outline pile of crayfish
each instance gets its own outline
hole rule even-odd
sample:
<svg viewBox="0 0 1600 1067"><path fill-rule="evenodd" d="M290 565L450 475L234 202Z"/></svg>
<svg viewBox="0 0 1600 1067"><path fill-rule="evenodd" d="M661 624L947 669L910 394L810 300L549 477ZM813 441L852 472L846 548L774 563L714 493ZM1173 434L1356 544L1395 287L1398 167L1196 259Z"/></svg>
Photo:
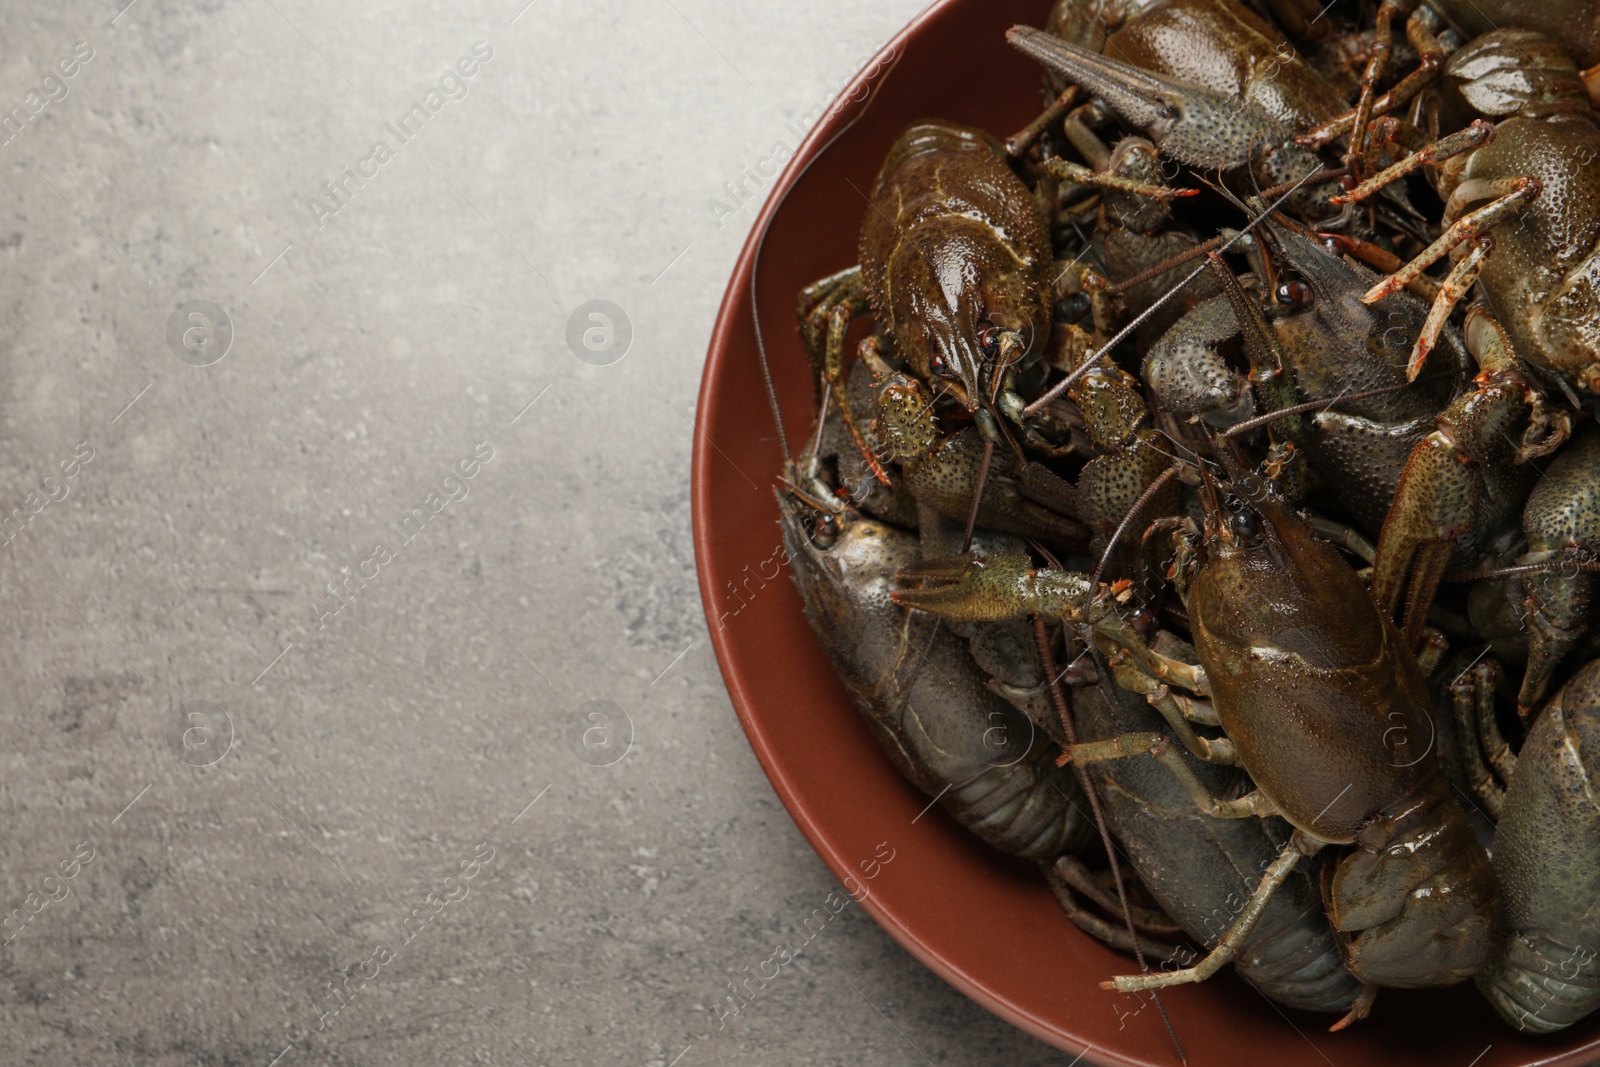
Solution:
<svg viewBox="0 0 1600 1067"><path fill-rule="evenodd" d="M1204 980L1226 965L1280 1004L1338 1015L1334 1030L1367 1016L1379 991L1472 982L1510 1026L1538 1034L1567 1028L1600 1005L1600 426L1600 0L1319 0L1062 0L1045 27L1013 27L1008 41L1043 69L1044 112L1010 138L933 119L909 127L888 150L861 225L859 262L804 289L798 315L816 386L816 424L776 487L788 557L819 639L889 760L949 816L1002 851L1036 861L1072 923L1137 958L1139 971L1103 983L1124 993Z"/></svg>

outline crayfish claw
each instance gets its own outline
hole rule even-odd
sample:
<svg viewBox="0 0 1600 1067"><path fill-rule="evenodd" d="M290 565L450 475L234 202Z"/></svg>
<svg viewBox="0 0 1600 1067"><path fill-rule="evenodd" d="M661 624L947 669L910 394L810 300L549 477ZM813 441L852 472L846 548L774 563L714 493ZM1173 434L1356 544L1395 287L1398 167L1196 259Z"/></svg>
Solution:
<svg viewBox="0 0 1600 1067"><path fill-rule="evenodd" d="M998 553L985 557L955 557L906 568L901 575L911 572L920 578L944 578L952 581L932 588L897 588L890 593L894 602L949 619L964 621L1000 621L1027 616L1063 617L1077 612L1087 602L1091 584L1086 576L1072 572L1035 568L1027 556L1014 553Z"/></svg>
<svg viewBox="0 0 1600 1067"><path fill-rule="evenodd" d="M895 574L896 582L930 581L942 583L960 581L973 569L982 569L986 564L986 558L978 552L951 556L920 560L902 567Z"/></svg>
<svg viewBox="0 0 1600 1067"><path fill-rule="evenodd" d="M1557 450L1571 435L1573 428L1573 420L1570 412L1563 410L1551 411L1542 393L1534 391L1531 400L1532 411L1528 425L1524 431L1513 462L1520 464L1549 455Z"/></svg>
<svg viewBox="0 0 1600 1067"><path fill-rule="evenodd" d="M1429 340L1420 335L1415 344L1407 365L1406 374L1408 382L1414 382L1420 374L1432 349L1432 345Z"/></svg>

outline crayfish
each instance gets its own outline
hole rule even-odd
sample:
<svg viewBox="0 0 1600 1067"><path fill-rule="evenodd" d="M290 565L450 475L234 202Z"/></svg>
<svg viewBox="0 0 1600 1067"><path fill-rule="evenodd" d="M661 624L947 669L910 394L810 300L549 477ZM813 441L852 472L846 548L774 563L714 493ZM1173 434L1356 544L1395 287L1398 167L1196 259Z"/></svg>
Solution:
<svg viewBox="0 0 1600 1067"><path fill-rule="evenodd" d="M799 329L812 365L818 428L780 477L779 520L807 616L891 765L996 849L1034 860L1071 923L1138 958L1140 970L1102 983L1125 993L1201 982L1229 964L1276 1002L1338 1015L1337 1030L1373 1012L1379 991L1473 982L1509 1025L1548 1033L1600 1008L1600 597L1600 429L1584 425L1600 405L1600 218L1599 11L1594 0L1547 5L1381 0L1372 19L1305 0L1062 0L1044 28L1014 27L1007 39L1043 67L1043 112L1011 138L931 119L908 127L888 148L861 225L858 261L804 289L798 301ZM870 316L872 329L852 348L851 323Z"/></svg>

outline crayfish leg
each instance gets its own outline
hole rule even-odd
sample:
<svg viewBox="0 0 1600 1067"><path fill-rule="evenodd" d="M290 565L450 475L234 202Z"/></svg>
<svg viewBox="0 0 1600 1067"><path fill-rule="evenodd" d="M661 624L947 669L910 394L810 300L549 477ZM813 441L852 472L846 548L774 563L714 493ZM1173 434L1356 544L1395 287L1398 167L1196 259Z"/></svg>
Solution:
<svg viewBox="0 0 1600 1067"><path fill-rule="evenodd" d="M1075 855L1067 854L1056 858L1050 873L1062 880L1072 889L1097 906L1109 912L1119 911L1121 907L1115 888L1107 885L1109 871L1102 871L1099 878L1089 871ZM1171 917L1157 907L1146 907L1130 902L1130 916L1140 932L1170 938L1184 937L1182 929Z"/></svg>
<svg viewBox="0 0 1600 1067"><path fill-rule="evenodd" d="M1234 799L1224 800L1212 796L1188 762L1172 747L1170 738L1158 732L1131 732L1102 740L1070 745L1057 763L1071 762L1080 765L1149 754L1167 768L1199 810L1212 817L1230 819L1258 817L1277 814L1277 810L1268 798L1258 790Z"/></svg>
<svg viewBox="0 0 1600 1067"><path fill-rule="evenodd" d="M1489 203L1460 217L1435 241L1399 270L1375 285L1361 297L1362 302L1371 304L1399 290L1457 246L1482 235L1498 224L1519 215L1542 191L1542 185L1536 177L1525 176L1503 179L1471 179L1458 187L1446 207L1446 217L1450 217L1465 201L1494 197Z"/></svg>
<svg viewBox="0 0 1600 1067"><path fill-rule="evenodd" d="M852 318L866 313L869 309L864 290L860 267L855 266L818 280L802 287L797 300L797 313L803 341L815 375L814 382L819 380L823 370L830 315L840 306L848 309Z"/></svg>
<svg viewBox="0 0 1600 1067"><path fill-rule="evenodd" d="M1069 886L1052 870L1046 870L1046 880L1055 898L1074 925L1097 940L1123 952L1133 953L1135 942L1147 958L1163 962L1178 955L1179 948L1171 944L1156 941L1141 934L1133 934L1089 910L1079 901Z"/></svg>
<svg viewBox="0 0 1600 1067"><path fill-rule="evenodd" d="M1385 0L1376 14L1374 42L1370 58L1361 80L1361 91L1355 109L1335 117L1298 138L1297 142L1305 147L1322 148L1344 134L1350 133L1346 158L1351 174L1359 178L1365 158L1368 123L1405 105L1436 80L1445 59L1445 51L1435 32L1432 15L1425 7L1419 8L1416 0ZM1405 29L1408 41L1419 58L1418 66L1382 96L1375 96L1376 88L1387 68L1392 48L1394 17L1409 13Z"/></svg>
<svg viewBox="0 0 1600 1067"><path fill-rule="evenodd" d="M1064 856L1044 868L1046 880L1053 895L1073 924L1091 936L1118 950L1133 953L1135 944L1148 957L1161 962L1175 958L1180 951L1178 946L1146 935L1156 933L1181 939L1183 933L1172 920L1159 911L1129 905L1134 931L1113 923L1086 908L1079 898L1080 894L1099 906L1113 912L1120 910L1120 904L1092 881L1087 871L1075 857Z"/></svg>
<svg viewBox="0 0 1600 1067"><path fill-rule="evenodd" d="M1121 191L1160 200L1183 198L1198 195L1198 189L1172 187L1144 182L1112 172L1098 171L1084 165L1062 159L1052 159L1044 165L1046 172L1057 178L1065 178L1080 184Z"/></svg>
<svg viewBox="0 0 1600 1067"><path fill-rule="evenodd" d="M1460 748L1473 794L1491 819L1499 820L1504 803L1505 787L1485 761L1486 752L1493 751L1496 765L1514 767L1515 756L1510 753L1494 719L1494 694L1497 666L1491 661L1483 661L1473 665L1449 687L1451 703L1461 741ZM1492 739L1485 733L1486 727L1494 730Z"/></svg>
<svg viewBox="0 0 1600 1067"><path fill-rule="evenodd" d="M888 476L857 422L847 398L844 372L846 339L851 322L870 311L858 265L802 288L797 309L803 339L821 388L827 391L838 408L849 434L874 477L883 485L889 484Z"/></svg>
<svg viewBox="0 0 1600 1067"><path fill-rule="evenodd" d="M1414 152L1346 192L1333 197L1332 202L1340 204L1355 203L1365 200L1385 187L1426 166L1436 166L1446 160L1475 149L1493 140L1494 126L1479 118L1464 129L1444 137Z"/></svg>
<svg viewBox="0 0 1600 1067"><path fill-rule="evenodd" d="M1113 614L1101 620L1097 625L1097 632L1100 636L1125 649L1144 671L1160 683L1171 685L1200 697L1210 696L1209 682L1204 667L1187 663L1156 651L1117 615ZM1191 721L1207 722L1202 718Z"/></svg>
<svg viewBox="0 0 1600 1067"><path fill-rule="evenodd" d="M1408 381L1415 381L1455 306L1477 280L1484 259L1494 251L1493 237L1485 234L1469 240L1469 253L1454 265L1435 295L1428 314L1410 355L1406 372Z"/></svg>
<svg viewBox="0 0 1600 1067"><path fill-rule="evenodd" d="M1008 156L1015 158L1023 156L1045 131L1064 117L1072 106L1081 90L1075 85L1069 85L1047 106L1044 111L1023 128L1005 140L1005 149Z"/></svg>
<svg viewBox="0 0 1600 1067"><path fill-rule="evenodd" d="M1126 652L1120 652L1110 660L1117 683L1124 689L1143 695L1151 706L1160 713L1178 739L1191 754L1202 760L1220 765L1232 766L1237 764L1237 753L1232 743L1225 738L1211 739L1199 736L1190 725L1191 720L1216 725L1215 713L1209 702L1174 692L1171 686L1159 682L1142 671Z"/></svg>
<svg viewBox="0 0 1600 1067"><path fill-rule="evenodd" d="M1233 960L1263 914L1268 904L1302 857L1313 855L1323 844L1296 829L1288 843L1262 876L1260 883L1235 920L1214 949L1192 967L1168 972L1121 976L1101 984L1102 988L1123 992L1130 992L1203 981Z"/></svg>
<svg viewBox="0 0 1600 1067"><path fill-rule="evenodd" d="M1373 984L1363 983L1361 991L1345 1015L1329 1027L1329 1032L1337 1032L1368 1016L1375 1001L1379 987Z"/></svg>
<svg viewBox="0 0 1600 1067"><path fill-rule="evenodd" d="M1376 561L1376 546L1351 526L1313 514L1310 519L1311 525L1318 535L1361 559L1370 566Z"/></svg>

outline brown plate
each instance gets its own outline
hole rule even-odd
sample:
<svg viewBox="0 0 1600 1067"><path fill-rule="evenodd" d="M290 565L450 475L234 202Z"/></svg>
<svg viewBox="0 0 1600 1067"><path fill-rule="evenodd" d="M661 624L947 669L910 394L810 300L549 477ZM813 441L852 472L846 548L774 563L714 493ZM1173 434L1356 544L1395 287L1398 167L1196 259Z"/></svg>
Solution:
<svg viewBox="0 0 1600 1067"><path fill-rule="evenodd" d="M819 648L785 565L772 488L781 460L760 374L752 326L751 287L759 264L758 309L789 436L798 443L811 427L811 387L793 313L800 287L856 262L856 243L869 189L886 149L908 122L931 115L1008 134L1035 115L1040 101L1038 70L1004 44L1003 32L1014 23L1044 24L1049 0L943 0L907 27L838 99L782 174L734 270L713 332L699 400L693 468L693 517L700 585L711 634L735 710L773 787L818 854L884 929L936 973L997 1015L1063 1050L1099 1063L1170 1067L1177 1060L1159 1018L1142 997L1101 991L1097 981L1129 970L1130 963L1071 926L1034 871L993 851L928 805L928 799L898 777L871 739ZM1442 1064L1457 1067L1580 1064L1600 1058L1600 1015L1553 1041L1535 1041L1504 1025L1470 985L1446 991L1385 991L1370 1019L1338 1035L1325 1032L1330 1018L1280 1009L1229 971L1205 984L1169 990L1162 997L1193 1064L1371 1065ZM886 866L871 865L882 841L894 856Z"/></svg>

